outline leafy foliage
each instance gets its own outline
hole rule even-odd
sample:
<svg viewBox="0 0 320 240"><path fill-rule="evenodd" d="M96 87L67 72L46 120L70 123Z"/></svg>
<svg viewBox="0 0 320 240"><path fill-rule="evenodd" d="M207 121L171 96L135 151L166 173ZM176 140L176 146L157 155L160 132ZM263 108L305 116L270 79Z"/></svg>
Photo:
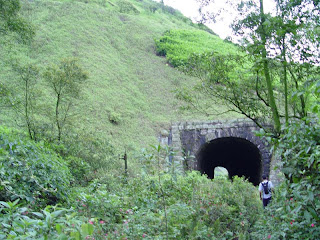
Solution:
<svg viewBox="0 0 320 240"><path fill-rule="evenodd" d="M271 118L269 102L266 91L266 84L257 72L255 73L253 69L253 64L250 58L243 53L234 54L221 54L214 52L207 52L200 54L192 54L185 65L179 69L187 74L197 77L200 81L195 84L193 88L183 89L176 90L176 97L184 101L184 107L190 106L201 112L211 115L218 115L226 112L221 112L214 106L203 106L202 101L198 101L199 98L197 94L200 94L211 102L215 102L219 101L227 107L229 112L234 112L242 115L254 121L259 127L264 128L265 120Z"/></svg>
<svg viewBox="0 0 320 240"><path fill-rule="evenodd" d="M320 179L319 175L320 165L320 150L319 143L320 139L319 122L312 120L290 122L292 123L284 128L284 134L277 140L272 143L276 146L277 152L282 159L281 169L286 176L287 180L278 191L274 200L274 203L266 214L266 219L257 224L256 239L261 239L266 233L270 234L271 239L316 239L320 233L320 202L319 198L320 194Z"/></svg>
<svg viewBox="0 0 320 240"><path fill-rule="evenodd" d="M37 140L39 132L40 132L39 128L39 124L37 123L36 116L40 109L40 107L36 105L38 101L39 97L39 93L36 86L38 82L39 78L39 71L38 67L30 63L22 67L19 63L13 63L13 68L15 72L19 75L19 79L18 90L22 91L22 96L19 96L19 94L13 95L15 94L11 93L13 100L11 100L11 104L17 114L17 118L22 118L23 125L25 125L29 135L30 139Z"/></svg>
<svg viewBox="0 0 320 240"><path fill-rule="evenodd" d="M282 170L290 180L293 183L297 183L305 179L309 181L314 185L320 184L319 177L317 173L319 170L319 164L320 148L319 144L320 140L320 131L318 121L306 120L308 121L299 121L293 122L288 126L284 129L285 132L278 143L279 154L283 159L283 166Z"/></svg>
<svg viewBox="0 0 320 240"><path fill-rule="evenodd" d="M19 133L1 126L0 133L0 179L1 183L0 187L1 199L3 201L11 201L17 199L21 199L26 202L35 204L40 207L50 203L53 204L58 202L67 200L69 183L70 179L71 179L69 170L59 157L49 148L45 147L43 143L36 143L30 140L28 140L23 136L19 135Z"/></svg>
<svg viewBox="0 0 320 240"><path fill-rule="evenodd" d="M29 141L6 129L1 129L0 147L0 197L5 201L0 202L0 239L142 239L266 239L315 239L319 234L319 141L318 124L307 122L288 125L277 145L283 160L283 170L288 177L288 182L279 189L269 210L261 214L262 207L259 201L256 188L242 179L236 178L231 181L223 179L210 180L196 172L182 173L170 159L171 150L161 152L160 147L154 147L155 152L145 153L141 161L144 168L140 176L135 170L124 176L120 174L122 165L109 138L110 134L116 144L129 144L142 136L144 144L149 136L156 135L149 128L160 121L167 121L177 117L170 110L173 104L170 100L171 95L166 94L165 98L155 97L158 92L169 93L173 84L180 86L182 77L164 64L163 60L154 56L152 39L159 36L163 31L178 26L187 28L193 25L184 18L174 18L181 13L162 5L158 8L149 8L148 14L162 11L170 14L158 19L157 13L144 19L129 15L132 6L143 15L143 6L136 0L134 5L113 12L111 7L117 8L121 2L130 3L134 1L80 0L85 3L99 3L99 8L94 4L79 4L75 1L61 0L57 2L35 0L28 3L41 30L34 45L28 50L33 50L32 54L41 64L58 59L65 55L83 55L83 63L94 76L83 94L90 97L82 101L78 98L79 109L84 109L77 123L78 132L69 129L64 138L65 147L53 146L65 159L75 180L74 184L86 185L92 178L96 178L87 188L74 189L72 197L69 193L71 177L68 168L49 146ZM259 98L267 96L266 87L261 81L263 74L261 63L267 58L258 59L255 71L260 71L258 77L246 72L246 64L233 53L238 53L233 44L219 45L221 41L202 31L174 30L165 33L165 37L156 42L159 54L166 55L174 66L192 67L186 71L201 70L191 75L200 74L201 78L208 80L200 86L215 87L218 93L232 87L235 93L226 97L237 97L245 111L262 118L268 116L268 111L254 102ZM309 107L301 100L301 96L312 95L312 110L317 114L319 96L318 69L310 65L310 49L303 48L308 52L300 59L309 64L290 63L292 83L294 94L293 103L300 108L292 108L294 116L305 116L303 107ZM283 55L278 55L276 61L268 61L275 70L269 69L274 78L276 98L282 97L280 80L286 82L280 69L286 61ZM262 24L258 24L259 30L264 26L264 33L281 37L283 33L271 31L274 23L279 31L285 29L278 19L267 18ZM47 69L47 76L56 83L67 75L60 65ZM1 32L20 32L9 21L0 15ZM261 54L260 35L253 35L259 44L246 49L253 54ZM69 89L67 100L80 95L76 84ZM308 23L307 36L313 31L317 38L317 26ZM11 17L18 17L19 5L14 5ZM1 71L1 78L9 82L6 71ZM6 95L7 91L1 81L1 95ZM263 43L275 42L282 39L274 37ZM71 209L67 209L66 197L70 197ZM64 208L44 205L60 203ZM300 3L309 1L297 1L293 7L301 7ZM262 91L254 91L256 86L256 79ZM0 1L0 5L19 1ZM77 34L87 29L85 37ZM186 82L195 80L184 77ZM199 63L199 57L207 60ZM300 84L307 87L301 91ZM295 41L293 34L288 39ZM200 39L200 44L193 44Z"/></svg>
<svg viewBox="0 0 320 240"><path fill-rule="evenodd" d="M72 174L73 178L75 182L74 184L77 185L87 185L90 179L90 175L91 167L88 163L81 159L73 156L70 156L66 158L67 164L71 174Z"/></svg>
<svg viewBox="0 0 320 240"><path fill-rule="evenodd" d="M278 16L273 17L263 12L263 1L256 1L256 3L242 1L234 3L238 11L243 10L245 14L239 14L239 19L233 23L234 33L244 38L241 47L245 52L227 50L222 52L215 49L207 50L203 47L203 51L191 52L192 43L182 44L191 37L182 35L181 39L173 31L165 33L163 37L157 42L157 50L160 55L167 56L168 60L175 67L179 66L180 70L199 79L192 89L177 89L177 98L185 103L183 109L193 109L208 115L219 115L230 111L238 113L252 120L261 128L265 124L263 120L273 121L273 129L268 129L278 135L281 131L280 119L284 118L287 123L290 118L304 118L309 114L310 102L314 102L314 97L310 93L311 87L307 85L319 78L319 67L315 65L319 51L319 47L314 39L318 39L316 34L307 39L315 51L311 53L309 47L296 46L302 39L301 34L313 28L318 18L314 15L319 11L317 3L313 7L309 0L306 4L301 2L294 5L296 9L301 9L304 4L313 9L313 13L306 12L302 14L290 10L290 1L278 1L279 9ZM219 112L213 107L204 106L203 101L206 97L214 103L220 100L229 110L224 112ZM310 16L307 25L288 19L288 15L301 19L304 14ZM205 6L214 1L200 1ZM299 55L301 62L296 62ZM303 90L305 85L307 91Z"/></svg>
<svg viewBox="0 0 320 240"><path fill-rule="evenodd" d="M70 113L76 99L80 97L81 84L88 79L88 75L81 67L76 59L64 59L60 61L59 65L53 65L48 67L45 72L44 75L45 80L48 82L50 88L53 92L55 97L55 119L54 121L57 127L58 134L57 135L57 139L60 143L62 136L63 131L66 127L66 123L67 123L70 117Z"/></svg>
<svg viewBox="0 0 320 240"><path fill-rule="evenodd" d="M15 32L19 34L21 40L24 42L31 40L34 36L35 34L32 24L31 26L24 18L22 18L19 12L21 8L21 5L20 0L11 0L9 1L5 0L1 0L0 3L0 34L6 34L9 32Z"/></svg>
<svg viewBox="0 0 320 240"><path fill-rule="evenodd" d="M58 207L48 207L38 212L33 212L32 209L22 208L15 202L1 202L0 208L4 214L0 217L4 227L0 236L10 236L14 239L14 233L17 237L36 237L45 236L58 239L68 236L77 239L125 239L139 239L143 238L158 239L165 239L166 233L164 221L164 207L161 195L164 194L165 199L168 224L167 229L169 239L180 239L193 238L210 239L214 238L227 239L248 235L248 231L256 220L261 206L257 196L256 189L249 183L240 179L234 179L233 184L228 180L210 180L196 172L191 172L186 176L181 175L175 180L169 175L162 175L162 193L156 176L146 176L132 179L125 183L118 182L118 186L110 191L105 190L105 183L94 183L84 192L80 193L74 201L73 205L76 209L70 210ZM245 193L238 190L244 188L248 189Z"/></svg>
<svg viewBox="0 0 320 240"><path fill-rule="evenodd" d="M0 211L3 213L0 217L1 222L0 239L66 239L70 239L68 236L74 239L83 239L88 235L92 234L92 228L87 224L81 224L79 218L75 218L75 214L69 209L58 207L47 206L39 212L33 211L33 209L22 207L18 200L11 202L0 202Z"/></svg>

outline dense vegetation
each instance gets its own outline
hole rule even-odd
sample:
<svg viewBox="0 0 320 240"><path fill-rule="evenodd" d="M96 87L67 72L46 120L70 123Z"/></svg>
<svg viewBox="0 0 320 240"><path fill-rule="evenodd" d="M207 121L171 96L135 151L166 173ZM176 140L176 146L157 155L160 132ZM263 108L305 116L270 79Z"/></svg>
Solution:
<svg viewBox="0 0 320 240"><path fill-rule="evenodd" d="M264 14L261 7L249 15L252 4L239 6L249 8L234 28L250 35L243 38L249 41L239 47L223 41L202 25L195 24L175 10L162 4L146 0L78 0L40 1L0 0L0 39L1 43L0 80L1 121L0 134L0 239L230 239L234 240L257 239L318 239L320 235L320 145L319 106L320 88L316 49L312 53L299 44L307 39L315 48L319 43L316 29L319 19L319 5L318 1L277 1L282 14L275 18ZM259 125L261 119L273 121L274 129L263 129L257 134L270 142L274 156L282 160L279 166L286 179L275 190L273 203L263 210L257 189L245 179L236 177L231 180L223 176L211 180L195 171L185 172L180 164L171 158L175 153L169 148L159 145L153 146L157 132L171 121L202 116L192 112L195 94L204 106L210 105L216 111L228 111L236 99L235 111L253 120ZM281 54L273 58L265 56L269 44L279 47ZM301 50L301 62L289 61L291 46L294 51ZM219 102L214 94L214 102L204 94L203 90L208 93L223 93ZM267 21L278 24L284 31L274 32ZM290 14L303 21L307 18L306 24L290 22ZM183 100L189 107L178 113L177 109ZM314 12L304 12L303 3L314 7ZM149 144L153 145L139 153L136 149ZM129 169L124 169L123 159L129 160ZM284 118L282 127L277 126L279 118ZM156 57L156 52L168 58ZM291 93L287 86L294 86ZM200 1L205 5L211 1ZM167 61L177 69L169 67ZM300 38L303 31L305 38Z"/></svg>
<svg viewBox="0 0 320 240"><path fill-rule="evenodd" d="M319 235L319 201L315 198L319 197L319 182L317 174L319 170L319 162L315 156L319 154L319 133L316 129L320 123L312 118L319 115L319 49L319 33L309 34L319 27L319 3L314 1L303 1L298 3L291 1L277 1L277 17L264 14L263 1L258 1L254 4L241 2L237 7L245 11L233 25L235 35L241 36L241 46L238 50L222 48L222 51L204 49L196 51L198 44L192 44L189 40L197 34L189 31L168 31L156 42L158 54L165 55L170 63L182 71L199 79L192 88L182 88L178 90L176 96L185 102L185 109L192 108L208 114L213 114L218 112L217 108L204 106L201 101L204 95L211 100L213 107L215 102L222 101L229 110L239 113L252 120L263 129L260 137L266 137L271 143L275 154L282 159L281 169L287 180L281 188L281 193L276 196L276 202L272 206L265 219L260 219L256 225L257 228L251 238L264 239L263 233L270 232L267 238L278 239L317 239ZM265 121L273 123L273 127L265 130L263 125ZM212 1L201 1L203 7L209 6ZM306 6L314 11L309 11L303 8ZM214 18L214 13L208 15ZM284 124L281 128L281 119ZM205 13L204 18L209 18Z"/></svg>
<svg viewBox="0 0 320 240"><path fill-rule="evenodd" d="M196 172L189 173L185 176L179 175L175 177L162 171L159 175L141 175L127 180L109 179L105 182L99 180L80 192L75 192L73 197L69 196L69 203L73 208L49 207L40 210L35 204L28 208L21 208L17 202L0 202L4 214L0 217L3 225L0 235L1 239L15 239L16 235L29 239L38 239L42 237L50 239L173 239L211 239L215 237L222 239L228 239L240 236L245 239L258 217L261 210L261 205L258 199L255 187L241 179L235 179L233 183L225 179L210 180ZM243 188L248 189L245 195L240 192Z"/></svg>
<svg viewBox="0 0 320 240"><path fill-rule="evenodd" d="M157 53L161 56L166 56L167 60L172 66L177 67L185 65L192 54L196 53L201 54L205 52L210 52L214 50L220 54L226 55L230 54L234 52L238 52L239 50L234 44L226 42L221 39L217 36L215 36L207 32L196 30L175 29L165 32L162 37L158 40L156 40L156 49Z"/></svg>
<svg viewBox="0 0 320 240"><path fill-rule="evenodd" d="M0 191L1 195L0 199L3 201L12 201L18 199L22 200L30 204L31 203L39 207L58 202L59 201L64 202L68 197L71 175L69 170L64 160L57 155L54 151L46 146L42 143L37 143L14 131L5 128L1 128L0 147L1 145L0 174L1 186Z"/></svg>

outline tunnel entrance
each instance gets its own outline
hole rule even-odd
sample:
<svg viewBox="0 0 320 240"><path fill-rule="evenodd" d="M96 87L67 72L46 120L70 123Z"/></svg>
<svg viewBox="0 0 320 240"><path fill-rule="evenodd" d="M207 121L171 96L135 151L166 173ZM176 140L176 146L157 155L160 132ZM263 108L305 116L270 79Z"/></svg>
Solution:
<svg viewBox="0 0 320 240"><path fill-rule="evenodd" d="M219 166L226 168L229 174L230 179L231 178L236 175L239 176L243 176L255 185L259 184L262 172L262 164L261 155L259 150L256 145L247 140L242 138L232 137L225 137L216 139L204 144L200 149L196 157L197 159L199 169L201 173L206 174L210 179L214 178L214 169Z"/></svg>

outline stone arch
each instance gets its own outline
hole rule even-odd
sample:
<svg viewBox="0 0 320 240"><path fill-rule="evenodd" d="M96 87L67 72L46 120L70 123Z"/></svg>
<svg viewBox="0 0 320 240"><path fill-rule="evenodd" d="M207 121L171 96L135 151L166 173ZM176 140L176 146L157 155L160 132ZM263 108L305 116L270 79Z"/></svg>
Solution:
<svg viewBox="0 0 320 240"><path fill-rule="evenodd" d="M219 141L222 139L231 139L238 140L238 144L240 144L241 140L244 146L251 146L253 147L248 149L255 149L255 150L259 156L261 164L258 170L259 174L266 174L271 177L275 174L273 170L270 169L272 155L268 144L266 141L255 135L255 132L261 130L253 121L246 119L232 119L234 120L214 121L206 121L200 122L196 121L184 122L179 122L172 125L172 126L169 138L174 151L178 154L174 157L178 161L180 160L187 171L192 169L201 171L200 162L199 158L206 147L213 141ZM257 181L251 179L256 177L248 176L255 185ZM272 127L272 125L267 125L266 123L265 127ZM250 168L250 165L245 167Z"/></svg>
<svg viewBox="0 0 320 240"><path fill-rule="evenodd" d="M263 171L263 166L262 155L258 147L250 141L243 138L235 137L221 137L210 141L205 144L201 146L196 156L197 161L198 169L201 173L206 174L210 178L214 178L214 168L218 166L225 167L228 171L230 179L234 176L243 176L255 185L258 185Z"/></svg>

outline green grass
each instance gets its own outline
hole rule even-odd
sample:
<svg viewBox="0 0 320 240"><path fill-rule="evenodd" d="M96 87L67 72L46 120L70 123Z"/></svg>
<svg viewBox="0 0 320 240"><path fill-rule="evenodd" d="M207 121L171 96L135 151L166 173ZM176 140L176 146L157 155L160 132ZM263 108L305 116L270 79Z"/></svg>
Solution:
<svg viewBox="0 0 320 240"><path fill-rule="evenodd" d="M166 32L163 36L156 41L156 49L158 54L162 56L166 56L169 62L172 66L177 67L185 64L190 56L194 53L202 54L202 53L215 51L214 52L221 55L234 54L239 53L239 49L233 44L224 41L217 36L216 36L204 31L192 29L193 30L181 29L175 29Z"/></svg>
<svg viewBox="0 0 320 240"><path fill-rule="evenodd" d="M211 37L220 44L205 45L205 49L220 47L225 43L217 37L199 29L201 26L194 24L180 13L170 8L163 8L157 3L145 0L141 1L128 1L138 12L128 14L119 12L119 5L121 1L116 0L102 1L98 0L92 1L66 1L36 0L34 1L23 1L23 13L36 27L36 34L35 41L29 49L17 45L12 49L5 49L25 63L32 61L36 63L42 70L47 66L65 57L75 57L79 59L82 66L89 74L89 79L83 88L82 99L76 103L76 116L73 120L73 125L79 135L109 140L118 150L131 149L139 149L147 145L157 142L157 136L162 128L169 128L172 122L188 120L207 120L209 117L188 111L182 112L178 109L181 104L174 96L174 89L193 85L197 79L185 75L168 65L166 59L156 55L154 39L159 39L165 32L171 29L180 29L192 31L200 37L188 41L207 41ZM6 72L1 72L0 79L14 86L20 80L9 69L6 64ZM0 120L3 124L16 126L15 116L11 111L1 114ZM41 89L43 93L44 104L53 104L46 86L40 78ZM113 118L117 118L118 124L111 123ZM150 10L150 6L156 6L155 12ZM4 60L6 51L1 51ZM227 115L222 118L231 117Z"/></svg>

